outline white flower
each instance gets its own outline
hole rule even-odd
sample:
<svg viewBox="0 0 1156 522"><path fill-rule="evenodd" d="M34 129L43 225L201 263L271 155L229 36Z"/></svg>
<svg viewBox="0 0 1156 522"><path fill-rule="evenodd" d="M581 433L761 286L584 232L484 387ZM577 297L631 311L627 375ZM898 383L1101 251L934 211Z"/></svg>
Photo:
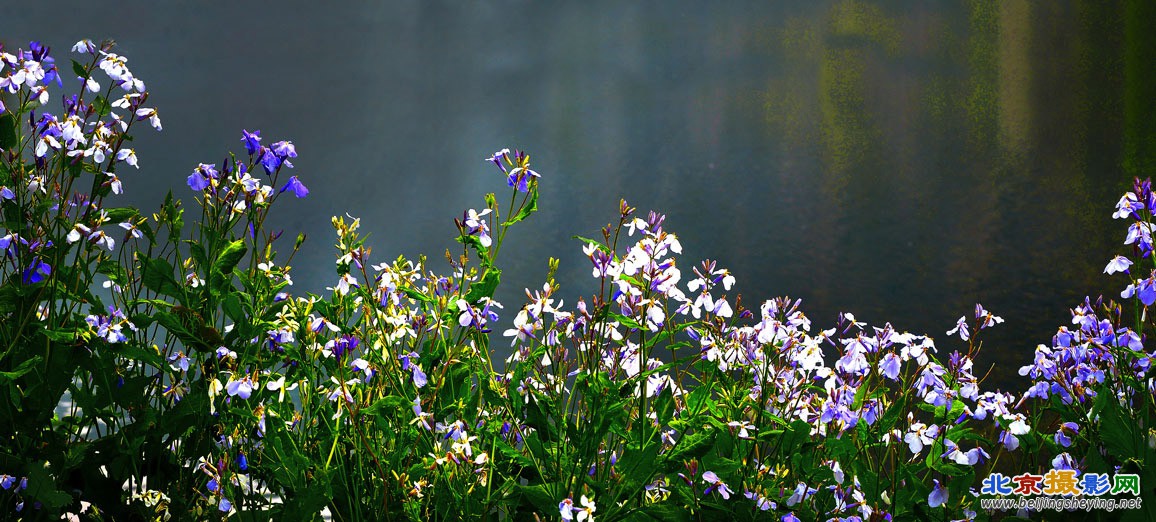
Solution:
<svg viewBox="0 0 1156 522"><path fill-rule="evenodd" d="M143 119L148 118L151 126L158 131L162 130L162 126L156 108L138 108L135 113L138 119Z"/></svg>
<svg viewBox="0 0 1156 522"><path fill-rule="evenodd" d="M134 150L130 148L120 149L117 153L117 161L124 161L128 164L137 168L139 168L138 164L137 157Z"/></svg>
<svg viewBox="0 0 1156 522"><path fill-rule="evenodd" d="M85 83L84 88L90 92L97 93L100 89L100 84L90 77L86 79L78 77L78 79L82 79Z"/></svg>
<svg viewBox="0 0 1156 522"><path fill-rule="evenodd" d="M108 182L110 186L112 193L119 195L123 193L123 184L116 175L110 172L104 173L110 178ZM135 162L135 155L134 157L134 164Z"/></svg>
<svg viewBox="0 0 1156 522"><path fill-rule="evenodd" d="M83 225L78 224L67 234L66 239L69 244L72 244L80 240L82 236L80 230L83 229L85 235L89 234L89 229Z"/></svg>
<svg viewBox="0 0 1156 522"><path fill-rule="evenodd" d="M738 432L737 436L742 439L746 439L750 438L749 431L747 430L754 429L754 426L750 423L746 421L732 421L727 424L733 429L738 427Z"/></svg>
<svg viewBox="0 0 1156 522"><path fill-rule="evenodd" d="M136 93L129 93L131 94L126 94L112 102L111 106L115 108L128 109L132 104L134 99L140 97L140 94ZM121 122L120 118L113 116L117 121ZM126 123L122 123L122 127L127 125Z"/></svg>
<svg viewBox="0 0 1156 522"><path fill-rule="evenodd" d="M914 421L911 425L907 434L905 435L904 440L909 446L910 451L915 454L919 454L925 446L930 446L939 434L939 425L933 425L929 427L923 423Z"/></svg>
<svg viewBox="0 0 1156 522"><path fill-rule="evenodd" d="M1026 417L1022 414L1016 414L1011 416L1004 416L1005 421L1010 420L1011 422L1007 429L1014 435L1024 435L1030 432L1030 428L1026 421Z"/></svg>
<svg viewBox="0 0 1156 522"><path fill-rule="evenodd" d="M590 522L594 522L594 518L593 514L596 510L595 502L591 500L585 495L583 495L580 500L582 507L577 509L578 513L576 519L580 522L588 520Z"/></svg>
<svg viewBox="0 0 1156 522"><path fill-rule="evenodd" d="M61 148L60 143L52 135L46 134L38 141L35 151L36 157L44 157L49 147L58 150Z"/></svg>
<svg viewBox="0 0 1156 522"><path fill-rule="evenodd" d="M573 520L573 513L574 509L573 502L571 498L567 498L562 500L559 504L559 512L562 519L568 521Z"/></svg>
<svg viewBox="0 0 1156 522"><path fill-rule="evenodd" d="M96 50L96 46L91 40L87 39L82 39L75 44L71 49L73 52L80 53L92 53Z"/></svg>

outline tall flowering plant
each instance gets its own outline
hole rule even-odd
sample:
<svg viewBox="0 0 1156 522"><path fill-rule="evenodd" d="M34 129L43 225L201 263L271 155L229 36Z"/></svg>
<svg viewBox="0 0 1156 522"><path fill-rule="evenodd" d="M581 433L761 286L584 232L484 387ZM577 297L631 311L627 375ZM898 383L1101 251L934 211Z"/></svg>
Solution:
<svg viewBox="0 0 1156 522"><path fill-rule="evenodd" d="M1055 457L1054 465L1076 470L1091 482L1095 477L1121 473L1138 475L1145 499L1156 497L1156 369L1153 364L1156 354L1150 338L1156 330L1156 318L1152 317L1152 307L1156 302L1156 259L1153 255L1153 217L1156 213L1156 196L1152 192L1151 181L1136 179L1132 188L1119 199L1112 217L1129 223L1123 243L1130 250L1109 260L1103 272L1126 280L1118 300L1087 299L1074 308L1070 325L1060 327L1049 344L1041 344L1035 350L1031 363L1022 367L1018 372L1032 381L1021 400L1031 405L1038 418L1047 422L1038 439L1032 441L1035 447L1043 446Z"/></svg>
<svg viewBox="0 0 1156 522"><path fill-rule="evenodd" d="M204 474L233 479L226 466L212 459L222 445L244 447L248 439L230 440L216 408L224 377L231 396L239 393L244 373L265 362L259 355L236 355L240 337L266 322L278 290L291 283L285 270L274 266L271 245L280 235L263 231L269 207L286 190L301 198L309 192L295 176L274 190L296 152L290 141L255 147L259 134L244 133L248 157L197 167L187 184L200 192L201 217L194 232L186 232L184 209L171 195L151 218L130 207L114 206L124 188L120 176L141 166L134 150L129 147L133 126L147 125L160 132L162 123L143 81L129 70L126 58L113 52L112 43L77 42L67 73L58 66L48 47L33 41L27 50L0 53L0 111L0 202L4 218L0 311L6 316L0 329L0 386L6 422L0 429L0 484L12 511L34 518L68 510L120 519L142 513L168 513L170 498L163 491L184 491L170 503L196 513L203 498L227 508L220 481L204 483Z"/></svg>
<svg viewBox="0 0 1156 522"><path fill-rule="evenodd" d="M123 188L119 177L140 167L128 133L141 123L161 130L161 121L142 80L129 71L124 58L87 40L75 44L71 66L58 64L49 47L36 42L13 53L0 50L0 211L2 215L0 281L0 410L7 421L0 423L0 466L8 508L20 512L43 510L54 512L74 503L70 488L85 488L89 497L119 489L119 482L108 477L109 465L120 471L131 462L114 462L123 454L106 435L128 427L130 412L146 412L151 377L144 368L160 356L134 341L140 334L126 296L98 291L91 283L101 279L107 288L119 288L132 276L123 269L132 253L120 244L156 234L135 209L114 205ZM57 412L61 397L72 395L74 408ZM75 94L62 93L66 82Z"/></svg>

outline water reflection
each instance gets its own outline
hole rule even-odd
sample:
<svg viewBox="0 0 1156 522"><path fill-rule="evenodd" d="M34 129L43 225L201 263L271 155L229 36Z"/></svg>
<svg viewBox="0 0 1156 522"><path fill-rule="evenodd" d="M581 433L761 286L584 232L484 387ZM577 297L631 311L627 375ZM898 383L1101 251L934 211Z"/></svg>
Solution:
<svg viewBox="0 0 1156 522"><path fill-rule="evenodd" d="M685 266L710 256L734 272L748 304L781 293L803 298L816 325L830 325L838 310L939 338L944 349L953 347L942 333L978 301L1008 320L988 338L986 359L1004 385L1037 342L1045 342L1078 298L1122 287L1099 273L1123 233L1107 216L1132 175L1149 175L1156 160L1155 85L1150 57L1156 41L1145 25L1155 7L1140 0L1051 2L946 3L839 1L777 5L765 2L733 3L705 10L691 2L666 2L661 10L596 2L577 6L497 1L459 10L418 2L376 7L281 1L279 9L172 2L160 12L134 8L131 23L113 17L124 11L108 5L0 7L8 43L42 38L61 50L82 36L112 36L150 86L166 120L166 133L138 139L143 175L125 177L130 203L151 209L167 188L185 195L181 182L195 164L221 157L243 128L259 128L271 139L292 138L301 154L296 171L313 189L311 200L290 204L274 217L290 231L306 230L311 248L294 259L298 288L317 292L333 283L328 216L348 213L363 218L378 260L451 248L452 219L502 182L480 158L503 145L530 149L543 179L542 213L509 236L501 301L516 310L524 286L539 286L549 255L561 257L565 301L590 290L589 271L572 234L594 235L624 197L639 208L663 210L686 247Z"/></svg>

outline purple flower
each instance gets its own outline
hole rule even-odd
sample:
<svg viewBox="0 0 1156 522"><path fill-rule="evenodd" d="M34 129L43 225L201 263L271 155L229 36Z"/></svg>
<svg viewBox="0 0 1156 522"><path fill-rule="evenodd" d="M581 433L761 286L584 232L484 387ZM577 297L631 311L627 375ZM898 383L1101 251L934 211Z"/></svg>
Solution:
<svg viewBox="0 0 1156 522"><path fill-rule="evenodd" d="M528 192L529 184L533 179L540 178L539 174L529 168L529 155L519 150L515 150L513 158L511 158L508 149L504 149L496 153L488 160L495 163L502 170L507 174L507 180L508 186L513 187L518 191L523 193ZM502 164L503 160L513 168L507 171L506 166Z"/></svg>
<svg viewBox="0 0 1156 522"><path fill-rule="evenodd" d="M956 327L946 332L947 335L954 335L958 332L960 338L965 341L969 340L970 336L969 330L966 321L966 316L961 316L957 322Z"/></svg>
<svg viewBox="0 0 1156 522"><path fill-rule="evenodd" d="M150 120L150 125L158 131L162 131L162 125L156 108L138 108L135 112L138 121L146 119Z"/></svg>
<svg viewBox="0 0 1156 522"><path fill-rule="evenodd" d="M930 446L938 436L940 430L939 425L935 424L928 426L921 422L913 422L904 437L904 440L909 446L910 451L915 454L919 454L925 446ZM909 412L909 419L911 414Z"/></svg>
<svg viewBox="0 0 1156 522"><path fill-rule="evenodd" d="M750 491L746 491L744 494L745 497L754 501L757 508L762 511L766 511L777 508L776 504L763 495Z"/></svg>
<svg viewBox="0 0 1156 522"><path fill-rule="evenodd" d="M977 303L975 308L976 318L980 323L979 329L988 328L1000 323L1004 323L1004 319L991 313L983 308L981 304Z"/></svg>
<svg viewBox="0 0 1156 522"><path fill-rule="evenodd" d="M377 372L369 365L369 362L362 358L358 358L351 362L351 368L364 373L363 382L368 383Z"/></svg>
<svg viewBox="0 0 1156 522"><path fill-rule="evenodd" d="M230 501L226 498L222 497L219 502L218 509L222 512L230 512L232 509L232 505Z"/></svg>
<svg viewBox="0 0 1156 522"><path fill-rule="evenodd" d="M28 269L24 271L23 278L24 284L36 284L42 282L46 277L50 275L52 271L52 267L39 258L34 258L31 263Z"/></svg>
<svg viewBox="0 0 1156 522"><path fill-rule="evenodd" d="M932 491L929 495L928 500L929 507L934 508L941 506L948 500L948 492L940 484L939 480L934 480L935 485Z"/></svg>
<svg viewBox="0 0 1156 522"><path fill-rule="evenodd" d="M289 178L289 182L287 182L286 186L281 187L281 192L285 192L291 188L293 193L299 198L309 195L309 188L305 188L305 185L295 176Z"/></svg>
<svg viewBox="0 0 1156 522"><path fill-rule="evenodd" d="M1070 434L1074 435L1079 433L1079 426L1074 422L1063 422L1053 437L1057 444L1063 447L1070 447L1072 443Z"/></svg>
<svg viewBox="0 0 1156 522"><path fill-rule="evenodd" d="M244 143L248 154L251 155L255 154L260 148L260 130L257 130L251 133L247 130L243 130L243 135L242 140Z"/></svg>
<svg viewBox="0 0 1156 522"><path fill-rule="evenodd" d="M192 172L187 179L187 184L193 191L203 191L210 186L209 180L198 172Z"/></svg>
<svg viewBox="0 0 1156 522"><path fill-rule="evenodd" d="M489 298L482 298L478 301L485 303L481 311L471 305L464 299L458 299L456 303L460 314L458 318L459 325L463 327L473 327L482 333L489 333L490 331L486 326L488 322L494 322L499 320L499 316L493 307L502 308L501 304Z"/></svg>
<svg viewBox="0 0 1156 522"><path fill-rule="evenodd" d="M326 348L330 349L334 356L339 360L346 354L356 350L359 345L359 340L354 336L346 334L337 339L329 341L326 345Z"/></svg>
<svg viewBox="0 0 1156 522"><path fill-rule="evenodd" d="M788 506L794 506L809 496L817 492L817 489L807 487L805 483L799 482L797 486L793 491L793 494L788 498L787 503Z"/></svg>
<svg viewBox="0 0 1156 522"><path fill-rule="evenodd" d="M424 387L428 382L427 376L416 361L419 356L413 351L408 354L400 355L399 358L402 364L402 369L411 371L414 385L419 389Z"/></svg>
<svg viewBox="0 0 1156 522"><path fill-rule="evenodd" d="M705 471L702 476L703 480L709 484L707 488L704 492L705 495L715 491L725 499L729 499L731 494L733 491L712 471Z"/></svg>
<svg viewBox="0 0 1156 522"><path fill-rule="evenodd" d="M182 352L176 352L168 359L173 363L169 365L174 371L178 370L182 372L187 372L189 368L189 358Z"/></svg>
<svg viewBox="0 0 1156 522"><path fill-rule="evenodd" d="M248 472L248 463L247 459L243 453L239 453L236 461L239 471L244 472Z"/></svg>
<svg viewBox="0 0 1156 522"><path fill-rule="evenodd" d="M883 407L878 399L872 399L865 401L861 409L861 418L869 425L873 425L877 419L881 416Z"/></svg>
<svg viewBox="0 0 1156 522"><path fill-rule="evenodd" d="M277 156L283 159L288 158L296 158L297 154L294 146L292 142L283 140L272 144L270 148ZM287 165L291 168L293 166Z"/></svg>
<svg viewBox="0 0 1156 522"><path fill-rule="evenodd" d="M266 174L272 175L281 166L283 159L268 149L263 147L261 150L261 154L259 160Z"/></svg>
<svg viewBox="0 0 1156 522"><path fill-rule="evenodd" d="M901 369L902 359L894 353L888 352L882 359L879 364L879 372L881 373L887 378L891 380L897 380Z"/></svg>
<svg viewBox="0 0 1156 522"><path fill-rule="evenodd" d="M510 163L509 156L510 151L508 147L496 152L485 160L493 163L505 173L507 170L503 164L503 160Z"/></svg>
<svg viewBox="0 0 1156 522"><path fill-rule="evenodd" d="M951 459L961 465L973 466L987 460L991 456L979 446L965 452L961 451L957 444L949 439L944 439L944 445L949 449L940 457L946 457Z"/></svg>
<svg viewBox="0 0 1156 522"><path fill-rule="evenodd" d="M219 178L219 174L213 165L201 163L194 170L187 178L187 183L189 187L196 191L203 191L211 186L213 181Z"/></svg>
<svg viewBox="0 0 1156 522"><path fill-rule="evenodd" d="M485 218L492 210L487 208L479 213L474 209L467 210L463 215L463 219L461 223L466 229L467 234L473 236L477 236L481 245L486 248L490 247L492 243L492 239L489 233L489 225Z"/></svg>
<svg viewBox="0 0 1156 522"><path fill-rule="evenodd" d="M1138 292L1138 296L1141 302L1146 306L1150 306L1154 303L1156 303L1156 278L1152 277L1139 282Z"/></svg>
<svg viewBox="0 0 1156 522"><path fill-rule="evenodd" d="M1078 470L1077 462L1075 462L1070 454L1065 452L1058 455L1051 461L1053 468L1059 470Z"/></svg>
<svg viewBox="0 0 1156 522"><path fill-rule="evenodd" d="M251 378L246 375L243 379L237 380L230 379L226 386L226 390L229 396L240 396L241 399L247 399L250 397L253 390L253 384Z"/></svg>

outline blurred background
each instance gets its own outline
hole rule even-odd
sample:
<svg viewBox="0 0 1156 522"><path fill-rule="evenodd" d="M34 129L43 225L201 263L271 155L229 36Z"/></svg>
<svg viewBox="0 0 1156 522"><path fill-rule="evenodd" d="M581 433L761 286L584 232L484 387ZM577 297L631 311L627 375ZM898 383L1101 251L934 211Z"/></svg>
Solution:
<svg viewBox="0 0 1156 522"><path fill-rule="evenodd" d="M305 250L294 259L295 292L322 292L336 280L330 215L360 216L377 262L426 252L442 271L441 252L456 245L453 219L468 208L482 208L485 192L506 193L504 178L483 158L503 147L527 149L542 177L541 212L511 232L502 251L504 322L523 304L522 288L542 285L548 256L558 257L565 304L597 290L575 234L592 237L616 215L618 200L668 214L667 229L681 237L683 272L707 257L730 269L748 306L780 294L800 298L817 328L831 327L839 311L935 337L942 353L963 346L944 333L979 302L1008 321L988 333L977 373L996 365L989 386L1019 391L1014 372L1070 317L1068 310L1087 295L1116 295L1126 282L1101 273L1109 257L1123 250L1124 224L1109 217L1133 176L1149 177L1156 168L1156 33L1149 29L1156 5L1147 1L967 2L879 1L729 2L706 7L694 1L557 3L528 1L333 3L298 0L240 3L171 0L160 4L133 2L26 2L0 7L6 51L35 39L51 46L67 73L68 49L80 38L115 39L131 70L147 84L165 127L161 134L140 126L135 143L142 169L120 173L126 187L122 202L153 212L168 189L192 203L184 179L199 162L215 163L240 147L240 129L261 129L265 144L288 138L298 147L295 173L312 191L308 200L285 200L272 222L285 230L284 253L298 231L308 234Z"/></svg>

